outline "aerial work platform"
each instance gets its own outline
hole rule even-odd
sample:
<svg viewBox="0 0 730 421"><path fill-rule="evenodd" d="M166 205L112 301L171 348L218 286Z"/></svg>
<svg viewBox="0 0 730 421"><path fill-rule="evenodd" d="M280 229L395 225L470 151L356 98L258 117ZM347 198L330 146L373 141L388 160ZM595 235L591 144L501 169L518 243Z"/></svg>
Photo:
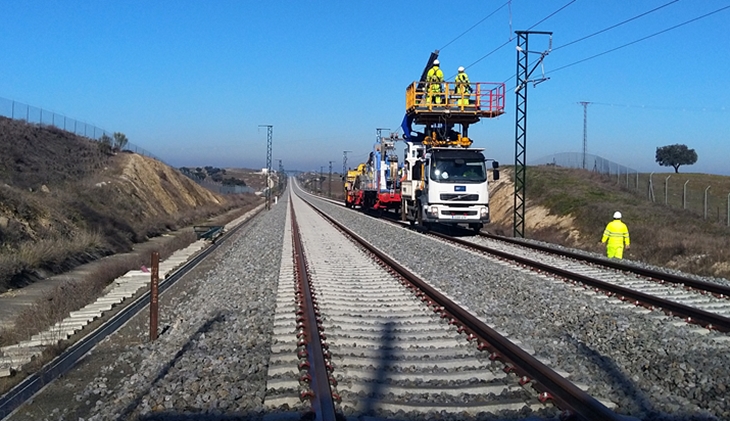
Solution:
<svg viewBox="0 0 730 421"><path fill-rule="evenodd" d="M426 125L443 122L446 117L450 123L467 125L478 122L482 118L493 118L504 114L505 100L505 83L476 82L468 84L470 92L458 93L456 83L442 82L440 90L433 90L430 82L414 82L406 89L406 114L415 124ZM463 84L459 84L459 90L464 91Z"/></svg>

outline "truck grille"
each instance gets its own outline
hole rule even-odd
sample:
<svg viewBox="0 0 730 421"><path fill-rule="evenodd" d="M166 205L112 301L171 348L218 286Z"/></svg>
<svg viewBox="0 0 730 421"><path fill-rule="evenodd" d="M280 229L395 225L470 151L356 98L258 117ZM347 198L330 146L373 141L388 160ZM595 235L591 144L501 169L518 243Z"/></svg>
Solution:
<svg viewBox="0 0 730 421"><path fill-rule="evenodd" d="M440 194L440 199L448 201L478 201L480 195L476 194L460 194Z"/></svg>

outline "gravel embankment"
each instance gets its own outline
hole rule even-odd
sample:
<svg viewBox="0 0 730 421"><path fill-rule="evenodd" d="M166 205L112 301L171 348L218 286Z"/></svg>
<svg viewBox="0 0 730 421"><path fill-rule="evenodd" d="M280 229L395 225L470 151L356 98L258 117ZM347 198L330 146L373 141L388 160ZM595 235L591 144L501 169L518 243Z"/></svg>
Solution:
<svg viewBox="0 0 730 421"><path fill-rule="evenodd" d="M726 363L730 350L730 342L725 334L711 332L664 317L662 312L642 314L632 305L575 290L568 284L554 281L530 272L515 269L429 238L405 228L400 228L319 200L320 206L367 240L391 255L501 332L534 349L536 355L554 368L568 372L575 382L590 385L589 393L598 398L609 399L618 405L617 412L646 420L699 420L730 419L730 402L727 398L726 386L730 381L730 364Z"/></svg>
<svg viewBox="0 0 730 421"><path fill-rule="evenodd" d="M264 413L263 401L265 392L278 278L280 266L285 217L288 201L284 200L237 232L236 238L216 251L213 256L162 296L160 302L160 325L163 332L156 342L147 342L149 327L147 314L141 314L94 350L69 374L53 383L38 395L31 404L20 408L9 420L59 420L194 419L201 416L205 419L259 419Z"/></svg>
<svg viewBox="0 0 730 421"><path fill-rule="evenodd" d="M33 402L17 412L10 420L225 419L261 419L265 412L262 404L264 396L287 201L282 201L239 233L237 238L217 251L215 256L161 297L161 324L165 331L155 343L147 343L148 317L144 314L127 324L120 333L103 342L70 373L47 387ZM698 328L660 317L661 313L641 314L632 306L575 291L570 286L469 253L424 236L333 205L321 205L370 242L377 245L503 333L521 341L555 369L568 371L576 382L590 385L589 394L617 402L619 412L646 420L707 420L730 419L730 406L725 385L730 382L730 341L712 341L728 336L720 333L699 334Z"/></svg>

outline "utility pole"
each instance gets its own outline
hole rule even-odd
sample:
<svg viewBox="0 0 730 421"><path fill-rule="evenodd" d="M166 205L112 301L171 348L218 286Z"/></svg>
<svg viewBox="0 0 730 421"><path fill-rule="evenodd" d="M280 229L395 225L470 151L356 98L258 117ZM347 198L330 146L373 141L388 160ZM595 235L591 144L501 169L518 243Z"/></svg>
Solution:
<svg viewBox="0 0 730 421"><path fill-rule="evenodd" d="M343 151L343 169L342 176L344 180L347 176L347 154L353 152L348 150L349 151Z"/></svg>
<svg viewBox="0 0 730 421"><path fill-rule="evenodd" d="M584 114L583 137L583 147L582 164L582 168L586 170L586 165L587 143L587 106L591 103L586 101L582 101L578 103L583 106L584 110Z"/></svg>
<svg viewBox="0 0 730 421"><path fill-rule="evenodd" d="M323 177L323 170L324 166L320 166L319 186L319 191L320 195L322 193Z"/></svg>
<svg viewBox="0 0 730 421"><path fill-rule="evenodd" d="M333 161L329 161L329 169L328 188L328 197L332 198L332 167Z"/></svg>
<svg viewBox="0 0 730 421"><path fill-rule="evenodd" d="M269 210L271 209L271 198L270 177L272 166L271 159L272 161L272 152L273 130L273 125L259 125L258 127L267 127L267 140L266 177L266 209Z"/></svg>
<svg viewBox="0 0 730 421"><path fill-rule="evenodd" d="M544 76L544 68L542 77L535 79L530 79L531 75L538 66L542 66L543 61L552 48L552 32L526 31L516 31L517 37L517 78L517 85L515 90L516 98L515 174L514 212L513 233L515 237L524 238L526 162L527 116L527 92L528 84L532 82L534 86L549 79ZM528 38L530 34L551 36L548 49L542 52L530 70L529 67L528 53L537 53L528 50Z"/></svg>
<svg viewBox="0 0 730 421"><path fill-rule="evenodd" d="M285 177L283 164L281 159L278 160L279 166L279 170L278 168L279 176L279 188L280 194L283 193L283 190L285 182Z"/></svg>

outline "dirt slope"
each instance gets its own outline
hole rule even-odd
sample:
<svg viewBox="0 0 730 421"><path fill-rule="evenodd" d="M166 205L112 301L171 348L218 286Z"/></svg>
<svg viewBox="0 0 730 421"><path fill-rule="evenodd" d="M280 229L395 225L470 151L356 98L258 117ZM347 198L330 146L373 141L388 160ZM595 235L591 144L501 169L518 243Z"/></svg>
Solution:
<svg viewBox="0 0 730 421"><path fill-rule="evenodd" d="M512 235L514 204L514 192L515 186L513 180L514 172L512 168L501 169L500 179L490 185L490 208L492 224L492 229L503 235ZM582 233L576 228L575 219L572 215L560 215L552 214L548 208L528 199L529 206L526 206L524 222L526 231L533 232L548 229L559 232L574 241L579 241Z"/></svg>
<svg viewBox="0 0 730 421"><path fill-rule="evenodd" d="M112 153L100 147L98 142L54 128L43 127L0 117L0 291L26 284L47 275L60 272L108 254L130 251L134 244L168 231L203 221L207 218L256 199L220 196L201 187L175 169L157 160L125 151Z"/></svg>

